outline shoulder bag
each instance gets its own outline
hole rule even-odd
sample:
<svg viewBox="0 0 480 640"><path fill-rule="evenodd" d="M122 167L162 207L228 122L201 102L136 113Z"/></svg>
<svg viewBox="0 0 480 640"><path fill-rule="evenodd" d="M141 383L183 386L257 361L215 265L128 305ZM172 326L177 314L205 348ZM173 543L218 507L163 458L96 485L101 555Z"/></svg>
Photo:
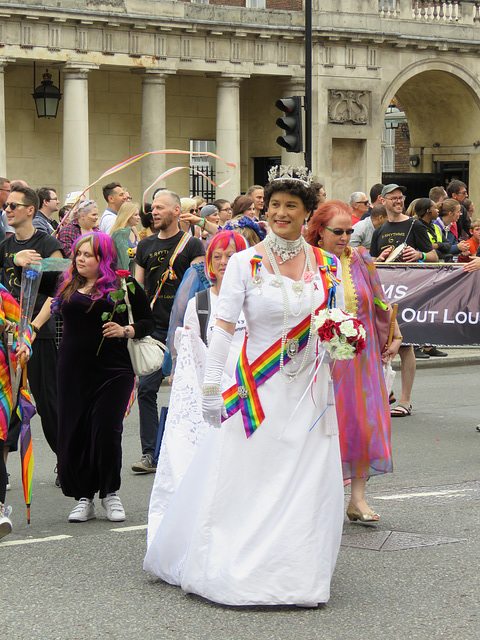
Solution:
<svg viewBox="0 0 480 640"><path fill-rule="evenodd" d="M140 339L130 338L127 339L127 345L134 373L138 376L143 376L148 375L157 371L162 367L166 346L161 342L149 336ZM128 289L123 279L122 284L125 294L125 300L127 307L129 324L133 325L134 320L128 296Z"/></svg>

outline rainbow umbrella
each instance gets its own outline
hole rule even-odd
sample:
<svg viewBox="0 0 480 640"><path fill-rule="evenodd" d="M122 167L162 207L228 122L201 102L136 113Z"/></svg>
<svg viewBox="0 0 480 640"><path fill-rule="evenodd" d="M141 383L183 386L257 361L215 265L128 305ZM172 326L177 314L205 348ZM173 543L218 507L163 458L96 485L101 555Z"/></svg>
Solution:
<svg viewBox="0 0 480 640"><path fill-rule="evenodd" d="M27 523L30 524L30 511L32 491L33 468L34 462L30 422L36 411L27 388L27 369L24 365L22 375L22 386L19 394L17 412L21 420L20 443L20 454L23 486L25 502L27 507Z"/></svg>

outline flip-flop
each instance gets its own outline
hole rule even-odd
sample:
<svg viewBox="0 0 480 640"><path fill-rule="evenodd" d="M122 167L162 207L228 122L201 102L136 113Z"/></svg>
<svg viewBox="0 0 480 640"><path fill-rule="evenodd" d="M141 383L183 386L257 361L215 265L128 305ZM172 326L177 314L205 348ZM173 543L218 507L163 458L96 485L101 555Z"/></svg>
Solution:
<svg viewBox="0 0 480 640"><path fill-rule="evenodd" d="M402 404L398 404L396 407L391 410L391 417L400 417L398 418L408 417L412 415L412 411L413 409L411 403L408 407Z"/></svg>
<svg viewBox="0 0 480 640"><path fill-rule="evenodd" d="M396 401L396 399L392 390L389 395L389 403L390 405L395 403Z"/></svg>

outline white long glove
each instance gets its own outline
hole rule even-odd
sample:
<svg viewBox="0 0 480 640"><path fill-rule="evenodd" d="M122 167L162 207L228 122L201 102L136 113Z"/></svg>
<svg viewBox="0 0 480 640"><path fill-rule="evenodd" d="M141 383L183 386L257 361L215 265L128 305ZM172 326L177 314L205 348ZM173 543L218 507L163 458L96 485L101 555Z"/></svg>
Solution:
<svg viewBox="0 0 480 640"><path fill-rule="evenodd" d="M220 428L222 415L226 418L226 411L223 398L221 394L221 379L224 368L229 352L231 343L233 336L219 326L214 326L212 338L207 353L206 367L203 386L202 407L202 412L204 420L216 428ZM218 389L218 393L214 392Z"/></svg>

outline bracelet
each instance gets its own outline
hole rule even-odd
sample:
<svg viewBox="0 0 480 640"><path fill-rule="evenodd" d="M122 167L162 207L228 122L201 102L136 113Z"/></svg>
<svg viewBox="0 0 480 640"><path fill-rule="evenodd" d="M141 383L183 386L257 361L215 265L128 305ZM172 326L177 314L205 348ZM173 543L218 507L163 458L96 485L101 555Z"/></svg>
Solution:
<svg viewBox="0 0 480 640"><path fill-rule="evenodd" d="M128 326L124 327L124 336L125 338L129 338L130 336L130 330Z"/></svg>
<svg viewBox="0 0 480 640"><path fill-rule="evenodd" d="M426 259L426 253L424 252L422 252L422 258L424 262Z"/></svg>
<svg viewBox="0 0 480 640"><path fill-rule="evenodd" d="M32 331L36 334L38 334L39 330L39 328L34 325L33 324L32 322L31 327L32 327Z"/></svg>
<svg viewBox="0 0 480 640"><path fill-rule="evenodd" d="M16 262L16 257L17 253L14 253L13 256L13 262L15 266L18 266Z"/></svg>
<svg viewBox="0 0 480 640"><path fill-rule="evenodd" d="M205 218L201 217L200 220L200 221L197 226L201 227L203 230L205 222Z"/></svg>
<svg viewBox="0 0 480 640"><path fill-rule="evenodd" d="M215 396L220 395L220 385L216 384L206 384L202 385L202 395L205 396Z"/></svg>
<svg viewBox="0 0 480 640"><path fill-rule="evenodd" d="M399 334L401 335L395 335L394 334L393 339L398 339L403 340L403 335Z"/></svg>

